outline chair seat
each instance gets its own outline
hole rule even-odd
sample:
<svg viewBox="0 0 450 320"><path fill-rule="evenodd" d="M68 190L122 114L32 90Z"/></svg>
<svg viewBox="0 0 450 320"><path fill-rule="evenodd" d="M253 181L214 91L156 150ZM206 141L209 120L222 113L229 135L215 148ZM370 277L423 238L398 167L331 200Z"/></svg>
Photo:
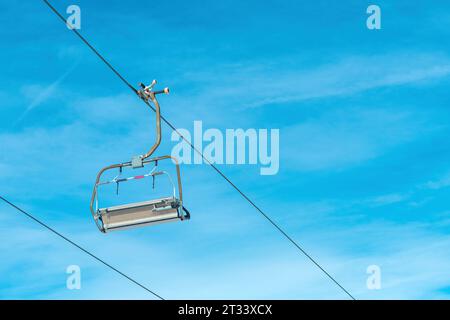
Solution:
<svg viewBox="0 0 450 320"><path fill-rule="evenodd" d="M179 200L173 197L168 197L148 201L132 203L128 204L99 209L99 212L105 231L109 231L134 227L180 220L181 218L179 210L180 204Z"/></svg>

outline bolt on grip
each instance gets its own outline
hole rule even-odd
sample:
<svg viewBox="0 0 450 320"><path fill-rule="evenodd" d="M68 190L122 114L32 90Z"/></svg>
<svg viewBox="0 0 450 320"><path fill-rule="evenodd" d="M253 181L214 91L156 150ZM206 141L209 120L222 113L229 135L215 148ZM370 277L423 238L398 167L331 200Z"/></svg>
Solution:
<svg viewBox="0 0 450 320"><path fill-rule="evenodd" d="M147 86L142 83L139 83L139 86L142 88L137 91L137 93L143 100L147 101L153 97L158 94L169 94L170 91L168 87L164 88L163 90L153 91L153 87L157 84L156 80L153 80L150 85Z"/></svg>

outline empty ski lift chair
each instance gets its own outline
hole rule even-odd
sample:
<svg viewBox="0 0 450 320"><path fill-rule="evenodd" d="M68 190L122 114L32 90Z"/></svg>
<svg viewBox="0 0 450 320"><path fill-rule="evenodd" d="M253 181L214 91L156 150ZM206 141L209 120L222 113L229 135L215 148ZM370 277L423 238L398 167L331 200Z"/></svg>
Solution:
<svg viewBox="0 0 450 320"><path fill-rule="evenodd" d="M90 203L90 209L99 230L104 233L110 231L155 224L189 219L190 215L187 209L183 207L182 188L180 170L177 159L171 156L150 157L158 147L161 141L161 130L160 107L156 97L157 94L170 93L168 88L158 91L152 91L156 82L154 79L150 86L145 86L140 83L141 89L136 92L145 102L153 102L156 113L156 140L154 144L146 154L133 157L131 161L123 163L111 165L100 170L97 176ZM163 176L167 176L173 188L171 196L139 202L109 207L99 208L98 203L98 186L114 183L118 185L123 182L149 177ZM177 175L177 188L169 175L166 171L157 171L157 166L159 161L171 159L175 163ZM142 168L149 164L155 164L153 170L147 174L125 178L121 178L122 169L126 167L138 168ZM110 181L101 182L101 177L104 172L114 169L118 169L120 174ZM178 197L175 189L178 188Z"/></svg>

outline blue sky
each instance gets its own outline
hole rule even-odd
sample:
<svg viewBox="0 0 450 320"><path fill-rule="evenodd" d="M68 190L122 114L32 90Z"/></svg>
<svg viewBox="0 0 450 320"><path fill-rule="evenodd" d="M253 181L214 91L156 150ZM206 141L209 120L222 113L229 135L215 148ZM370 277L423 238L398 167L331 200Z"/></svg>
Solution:
<svg viewBox="0 0 450 320"><path fill-rule="evenodd" d="M450 297L450 221L448 203L450 192L449 96L450 74L449 35L450 5L444 1L374 1L382 10L382 30L372 32L366 28L366 8L372 1L308 1L213 1L127 1L77 1L82 13L81 31L132 84L157 78L161 86L171 86L172 94L161 98L163 114L179 128L192 129L194 120L202 120L204 128L280 128L280 172L274 176L260 176L258 166L223 165L219 167L358 299L421 299ZM67 236L168 299L229 298L344 299L348 298L304 257L207 165L183 165L185 203L193 215L190 222L149 227L104 235L97 231L89 212L89 200L96 172L105 165L129 160L132 155L144 152L153 140L153 115L40 1L15 3L0 1L2 47L1 53L0 172L3 178L0 194L31 212ZM0 298L153 299L150 295L4 204L0 203ZM82 290L66 290L66 266L81 266ZM366 284L368 265L379 265L382 273L382 290L368 290ZM168 154L173 146L168 126L164 126L160 154ZM55 7L63 13L71 1L57 1ZM146 188L133 191L146 196Z"/></svg>

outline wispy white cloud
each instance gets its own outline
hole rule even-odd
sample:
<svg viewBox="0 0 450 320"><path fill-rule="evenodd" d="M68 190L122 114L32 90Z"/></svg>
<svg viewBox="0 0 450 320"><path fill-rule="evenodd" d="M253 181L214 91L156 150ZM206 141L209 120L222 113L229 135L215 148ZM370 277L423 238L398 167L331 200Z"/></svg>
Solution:
<svg viewBox="0 0 450 320"><path fill-rule="evenodd" d="M200 88L205 88L193 96L203 105L216 105L226 102L239 108L246 107L260 107L268 104L292 102L333 96L348 95L375 88L422 83L433 80L447 77L450 73L450 59L447 55L432 53L409 53L399 52L382 55L368 56L352 56L314 67L303 67L296 65L283 65L282 62L275 63L271 61L255 61L253 65L230 65L218 70L192 72L183 76L194 82L198 82Z"/></svg>
<svg viewBox="0 0 450 320"><path fill-rule="evenodd" d="M216 235L207 235L203 238L191 238L190 246L180 245L185 249L180 251L179 237L171 237L172 241L161 242L160 236L143 233L139 243L131 233L118 233L104 236L78 224L59 221L52 225L104 259L168 299L237 299L281 299L285 298L308 299L347 299L344 294L305 258L290 248L284 240L277 238L255 239L241 242L240 246L225 246L220 254L209 252L217 248ZM330 229L326 236L316 230L293 232L292 236L323 266L352 293L359 299L413 299L438 297L445 299L445 295L436 292L448 283L450 261L446 253L450 240L447 236L431 233L428 225L386 223L379 222L360 226L342 226L338 229ZM126 299L149 299L153 297L134 285L33 223L22 217L18 218L23 225L19 227L13 217L17 213L1 207L2 233L11 240L0 244L2 251L9 259L4 259L0 265L2 274L7 274L11 283L0 290L0 295L7 298ZM71 264L80 265L82 272L82 291L68 291L65 286L66 277L65 268ZM367 277L366 268L373 264L380 265L382 274L382 289L373 291L367 289L366 284ZM201 245L206 249L203 255L192 256L195 247Z"/></svg>
<svg viewBox="0 0 450 320"><path fill-rule="evenodd" d="M425 119L418 117L413 113L399 110L395 112L381 108L377 109L368 109L346 108L338 112L332 111L298 125L293 126L282 130L281 134L282 144L291 146L295 145L297 152L291 152L291 149L281 149L282 158L286 160L285 164L291 169L306 170L341 169L352 165L356 165L381 155L393 147L412 140L429 129L424 123Z"/></svg>
<svg viewBox="0 0 450 320"><path fill-rule="evenodd" d="M55 127L40 127L26 128L17 132L6 133L0 134L0 171L4 177L11 178L10 183L1 187L2 192L9 194L15 190L26 192L27 188L33 188L33 196L56 195L61 191L63 186L72 186L71 192L79 192L81 186L85 185L87 181L93 181L100 166L130 160L133 154L140 154L153 143L153 131L151 127L154 123L154 114L128 95L91 98L86 97L69 99L58 107L65 108L72 115L72 121ZM46 188L36 189L36 186L47 184ZM142 107L132 110L136 104Z"/></svg>
<svg viewBox="0 0 450 320"><path fill-rule="evenodd" d="M439 179L431 181L429 181L421 186L424 188L430 189L433 190L438 190L450 186L450 173L448 173Z"/></svg>
<svg viewBox="0 0 450 320"><path fill-rule="evenodd" d="M368 201L371 203L376 206L380 206L393 204L397 203L402 202L408 199L408 194L392 193L391 194L387 194L379 196L376 197Z"/></svg>
<svg viewBox="0 0 450 320"><path fill-rule="evenodd" d="M21 114L13 124L14 126L21 122L27 115L31 111L43 103L49 98L53 97L59 86L73 71L77 66L79 62L76 62L56 80L47 86L36 85L32 85L24 86L22 90L23 95L31 100L30 104L26 107L25 111Z"/></svg>

